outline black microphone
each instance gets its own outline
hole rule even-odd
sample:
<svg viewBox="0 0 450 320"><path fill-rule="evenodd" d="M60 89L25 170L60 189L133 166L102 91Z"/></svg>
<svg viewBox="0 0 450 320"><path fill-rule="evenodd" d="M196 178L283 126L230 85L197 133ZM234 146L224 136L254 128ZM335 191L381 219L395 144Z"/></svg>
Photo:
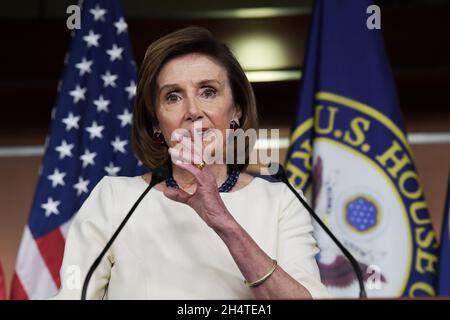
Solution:
<svg viewBox="0 0 450 320"><path fill-rule="evenodd" d="M363 278L362 271L358 263L351 253L349 252L328 228L314 211L298 193L295 189L289 182L287 176L283 167L281 164L273 164L271 163L269 167L276 166L278 165L278 171L270 176L286 184L290 190L294 193L297 198L308 211L314 219L333 241L339 248L351 264L357 277L359 285L359 298L368 298L365 290Z"/></svg>
<svg viewBox="0 0 450 320"><path fill-rule="evenodd" d="M128 213L114 233L102 251L94 262L91 266L86 276L82 289L81 300L86 300L86 296L89 282L95 270L98 266L106 253L129 219L139 204L148 192L157 184L167 179L170 175L170 169L167 164L157 168L152 171L152 176L150 184L148 186L131 208Z"/></svg>

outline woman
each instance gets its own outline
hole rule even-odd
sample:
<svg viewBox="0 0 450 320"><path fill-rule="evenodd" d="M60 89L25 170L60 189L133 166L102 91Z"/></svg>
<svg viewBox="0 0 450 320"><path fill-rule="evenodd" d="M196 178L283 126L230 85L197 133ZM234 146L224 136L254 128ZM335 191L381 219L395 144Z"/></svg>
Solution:
<svg viewBox="0 0 450 320"><path fill-rule="evenodd" d="M229 130L257 128L256 105L252 89L242 69L228 48L216 40L207 30L197 27L189 27L170 34L151 44L147 51L139 73L133 124L133 144L138 157L149 169L170 164L172 176L154 187L140 204L94 273L89 284L87 298L96 299L297 299L326 296L314 257L319 252L311 233L313 229L307 212L284 184L253 177L243 172L248 164L250 144L245 145L245 163L213 161L201 152L208 147L214 157L223 146L229 154ZM80 273L78 279L84 280L87 271L129 209L151 181L151 173L136 177L105 177L96 186L77 214L68 235L61 274L62 288L57 298L80 298L80 281L74 281L77 269ZM210 139L211 134L225 137L222 144L219 139Z"/></svg>

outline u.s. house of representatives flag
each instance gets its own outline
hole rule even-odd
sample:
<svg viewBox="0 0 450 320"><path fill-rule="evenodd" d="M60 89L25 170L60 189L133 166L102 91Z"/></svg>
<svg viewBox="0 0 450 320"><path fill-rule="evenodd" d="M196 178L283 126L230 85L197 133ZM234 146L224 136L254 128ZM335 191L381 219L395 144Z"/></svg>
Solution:
<svg viewBox="0 0 450 320"><path fill-rule="evenodd" d="M11 298L16 299L42 299L55 295L60 285L59 272L63 255L65 237L70 221L98 181L105 175L132 175L141 174L144 170L132 153L130 140L131 132L132 108L135 92L136 70L120 0L86 0L81 9L81 29L74 31L62 81L59 86L57 102L52 114L52 121L38 183L29 219L22 238L16 265L16 272L13 280Z"/></svg>
<svg viewBox="0 0 450 320"><path fill-rule="evenodd" d="M448 180L447 193L445 201L443 218L441 231L439 259L439 272L437 290L438 295L443 296L450 297L450 173L449 171Z"/></svg>
<svg viewBox="0 0 450 320"><path fill-rule="evenodd" d="M377 9L369 8L371 1L351 0L328 1L316 0L315 4L301 86L298 113L291 137L287 166L290 182L311 195L312 203L322 219L353 254L362 267L367 291L369 297L382 297L435 295L436 256L436 243L422 189L413 163L411 151L406 138L392 75L385 51L381 29L374 29ZM321 251L317 257L323 281L333 296L358 297L358 286L352 268L338 249L317 226L316 235Z"/></svg>

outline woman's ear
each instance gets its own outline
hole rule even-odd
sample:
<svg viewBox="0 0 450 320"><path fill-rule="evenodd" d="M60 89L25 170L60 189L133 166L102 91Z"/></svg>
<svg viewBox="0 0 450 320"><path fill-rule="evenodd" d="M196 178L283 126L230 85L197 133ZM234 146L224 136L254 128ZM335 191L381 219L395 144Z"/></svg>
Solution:
<svg viewBox="0 0 450 320"><path fill-rule="evenodd" d="M239 105L235 105L235 111L233 115L233 119L240 119L242 115L242 113L241 109Z"/></svg>

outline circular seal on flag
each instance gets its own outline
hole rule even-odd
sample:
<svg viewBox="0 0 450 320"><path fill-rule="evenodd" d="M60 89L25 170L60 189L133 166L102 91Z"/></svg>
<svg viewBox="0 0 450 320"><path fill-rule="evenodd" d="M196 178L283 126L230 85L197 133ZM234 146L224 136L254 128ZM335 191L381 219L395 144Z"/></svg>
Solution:
<svg viewBox="0 0 450 320"><path fill-rule="evenodd" d="M381 282L377 289L369 290L369 296L396 296L404 290L405 282L409 272L411 258L409 226L406 214L398 214L405 210L398 200L397 191L389 179L377 166L372 160L357 152L345 145L331 139L317 138L314 146L315 154L314 164L320 156L322 169L322 187L315 200L317 212L341 241L352 253L361 266L365 279L369 280L374 266L380 273L377 279ZM321 250L318 260L322 275L322 280L328 287L332 295L353 297L358 290L355 274L348 261L344 259L340 251L328 238L317 225L314 232ZM328 274L327 270L334 270Z"/></svg>

